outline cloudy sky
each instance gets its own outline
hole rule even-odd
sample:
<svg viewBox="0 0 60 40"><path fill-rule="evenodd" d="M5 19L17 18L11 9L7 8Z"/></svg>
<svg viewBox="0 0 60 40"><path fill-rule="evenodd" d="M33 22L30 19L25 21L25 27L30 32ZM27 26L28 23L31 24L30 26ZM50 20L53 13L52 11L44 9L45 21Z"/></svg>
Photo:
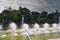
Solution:
<svg viewBox="0 0 60 40"><path fill-rule="evenodd" d="M26 7L32 11L36 11L40 12L44 10L49 11L49 12L52 11L59 10L60 12L60 0L0 0L0 11L1 13L3 9L4 10L6 8L10 6L11 7L14 9L18 9L19 6Z"/></svg>

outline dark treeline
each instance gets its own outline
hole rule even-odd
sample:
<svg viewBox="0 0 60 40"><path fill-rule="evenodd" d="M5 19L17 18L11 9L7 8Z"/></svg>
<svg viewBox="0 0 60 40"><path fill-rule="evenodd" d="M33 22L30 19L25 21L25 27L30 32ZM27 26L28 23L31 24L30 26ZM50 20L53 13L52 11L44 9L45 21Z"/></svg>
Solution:
<svg viewBox="0 0 60 40"><path fill-rule="evenodd" d="M52 12L48 14L48 12L46 11L40 12L42 13L36 12L32 12L28 9L24 7L25 8L19 7L19 10L12 10L12 8L10 6L9 8L2 11L2 13L0 13L0 24L3 24L5 28L6 27L7 27L10 22L15 22L19 27L22 21L22 16L24 16L24 22L28 24L34 24L36 22L40 24L49 23L50 24L54 23L58 23L59 22L60 12L59 13L56 9L56 12Z"/></svg>

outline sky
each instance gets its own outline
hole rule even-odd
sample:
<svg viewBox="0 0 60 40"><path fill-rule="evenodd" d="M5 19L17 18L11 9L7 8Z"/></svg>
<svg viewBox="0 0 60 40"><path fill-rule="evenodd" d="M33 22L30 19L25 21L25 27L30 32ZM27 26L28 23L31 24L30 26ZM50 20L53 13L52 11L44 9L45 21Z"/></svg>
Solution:
<svg viewBox="0 0 60 40"><path fill-rule="evenodd" d="M31 10L32 11L42 12L44 10L49 12L57 10L60 11L60 0L0 0L0 13L5 9L9 7L12 7L12 9L18 9L19 6L25 7Z"/></svg>

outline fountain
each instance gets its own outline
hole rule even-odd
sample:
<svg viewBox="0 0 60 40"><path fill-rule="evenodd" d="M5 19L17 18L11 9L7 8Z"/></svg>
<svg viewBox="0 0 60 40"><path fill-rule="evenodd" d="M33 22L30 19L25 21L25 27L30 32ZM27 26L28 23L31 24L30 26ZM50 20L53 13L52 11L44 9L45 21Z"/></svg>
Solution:
<svg viewBox="0 0 60 40"><path fill-rule="evenodd" d="M60 16L59 18L58 28L60 31Z"/></svg>
<svg viewBox="0 0 60 40"><path fill-rule="evenodd" d="M55 24L54 22L52 25L53 28L56 28L57 26L56 22Z"/></svg>
<svg viewBox="0 0 60 40"><path fill-rule="evenodd" d="M28 30L29 26L28 24L24 23L23 25L22 23L22 28L26 30Z"/></svg>
<svg viewBox="0 0 60 40"><path fill-rule="evenodd" d="M57 29L58 32L60 32L60 24L59 22Z"/></svg>
<svg viewBox="0 0 60 40"><path fill-rule="evenodd" d="M59 29L60 27L60 22L58 25Z"/></svg>
<svg viewBox="0 0 60 40"><path fill-rule="evenodd" d="M32 26L34 26L34 31L35 33L33 34L37 35L40 34L40 28L39 24L36 23Z"/></svg>
<svg viewBox="0 0 60 40"><path fill-rule="evenodd" d="M57 29L58 32L60 32L60 18L59 16L59 21Z"/></svg>
<svg viewBox="0 0 60 40"><path fill-rule="evenodd" d="M17 26L14 22L11 22L9 25L9 29L14 30L16 30Z"/></svg>
<svg viewBox="0 0 60 40"><path fill-rule="evenodd" d="M4 25L0 25L0 30L4 29L1 27Z"/></svg>
<svg viewBox="0 0 60 40"><path fill-rule="evenodd" d="M47 23L46 23L42 26L44 26L44 28L48 29L49 28L49 24Z"/></svg>
<svg viewBox="0 0 60 40"><path fill-rule="evenodd" d="M9 28L11 32L11 40L14 40L13 37L16 36L16 31L17 25L13 22L12 21L9 25Z"/></svg>
<svg viewBox="0 0 60 40"><path fill-rule="evenodd" d="M32 40L29 35L29 31L28 28L29 30L29 25L25 23L23 25L22 23L22 28L25 32L24 31L23 36L25 34L29 40Z"/></svg>
<svg viewBox="0 0 60 40"><path fill-rule="evenodd" d="M35 29L39 29L40 28L39 24L35 23L34 26Z"/></svg>
<svg viewBox="0 0 60 40"><path fill-rule="evenodd" d="M58 27L60 27L60 23L59 22Z"/></svg>
<svg viewBox="0 0 60 40"><path fill-rule="evenodd" d="M43 27L44 33L50 33L49 29L49 25L50 24L46 23L43 25L44 29Z"/></svg>
<svg viewBox="0 0 60 40"><path fill-rule="evenodd" d="M29 27L29 25L25 23L24 22L24 17L22 15L22 21L21 28L27 30Z"/></svg>
<svg viewBox="0 0 60 40"><path fill-rule="evenodd" d="M60 27L60 16L59 18L59 22L58 27Z"/></svg>
<svg viewBox="0 0 60 40"><path fill-rule="evenodd" d="M57 25L58 24L54 23L52 25L53 30L51 31L56 32L57 32Z"/></svg>
<svg viewBox="0 0 60 40"><path fill-rule="evenodd" d="M28 35L29 31L28 28L29 30L29 25L25 23L24 22L24 16L22 16L22 22L21 26L24 31L24 33L21 33L24 35L25 34L28 39L31 40L32 40L29 35L29 33Z"/></svg>

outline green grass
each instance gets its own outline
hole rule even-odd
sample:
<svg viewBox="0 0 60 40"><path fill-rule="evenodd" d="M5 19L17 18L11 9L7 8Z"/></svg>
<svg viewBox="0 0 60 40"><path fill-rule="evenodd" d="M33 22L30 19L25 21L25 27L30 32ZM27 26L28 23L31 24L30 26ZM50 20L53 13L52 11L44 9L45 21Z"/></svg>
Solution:
<svg viewBox="0 0 60 40"><path fill-rule="evenodd" d="M43 34L36 36L32 36L32 39L35 40L46 40L54 38L60 38L60 34L58 33L59 34L54 33L56 34Z"/></svg>
<svg viewBox="0 0 60 40"><path fill-rule="evenodd" d="M9 34L5 34L8 36L4 37L1 37L1 34L0 36L0 40L27 40L27 38L25 36L21 35L15 36L11 36L10 32Z"/></svg>
<svg viewBox="0 0 60 40"><path fill-rule="evenodd" d="M51 34L44 34L36 35L32 35L30 36L32 40L46 40L54 38L60 38L60 33L55 33ZM18 36L15 36L11 37L11 33L4 33L8 36L5 37L1 37L2 34L0 32L0 40L9 40L13 39L14 40L27 40L29 39L25 36L18 34Z"/></svg>

